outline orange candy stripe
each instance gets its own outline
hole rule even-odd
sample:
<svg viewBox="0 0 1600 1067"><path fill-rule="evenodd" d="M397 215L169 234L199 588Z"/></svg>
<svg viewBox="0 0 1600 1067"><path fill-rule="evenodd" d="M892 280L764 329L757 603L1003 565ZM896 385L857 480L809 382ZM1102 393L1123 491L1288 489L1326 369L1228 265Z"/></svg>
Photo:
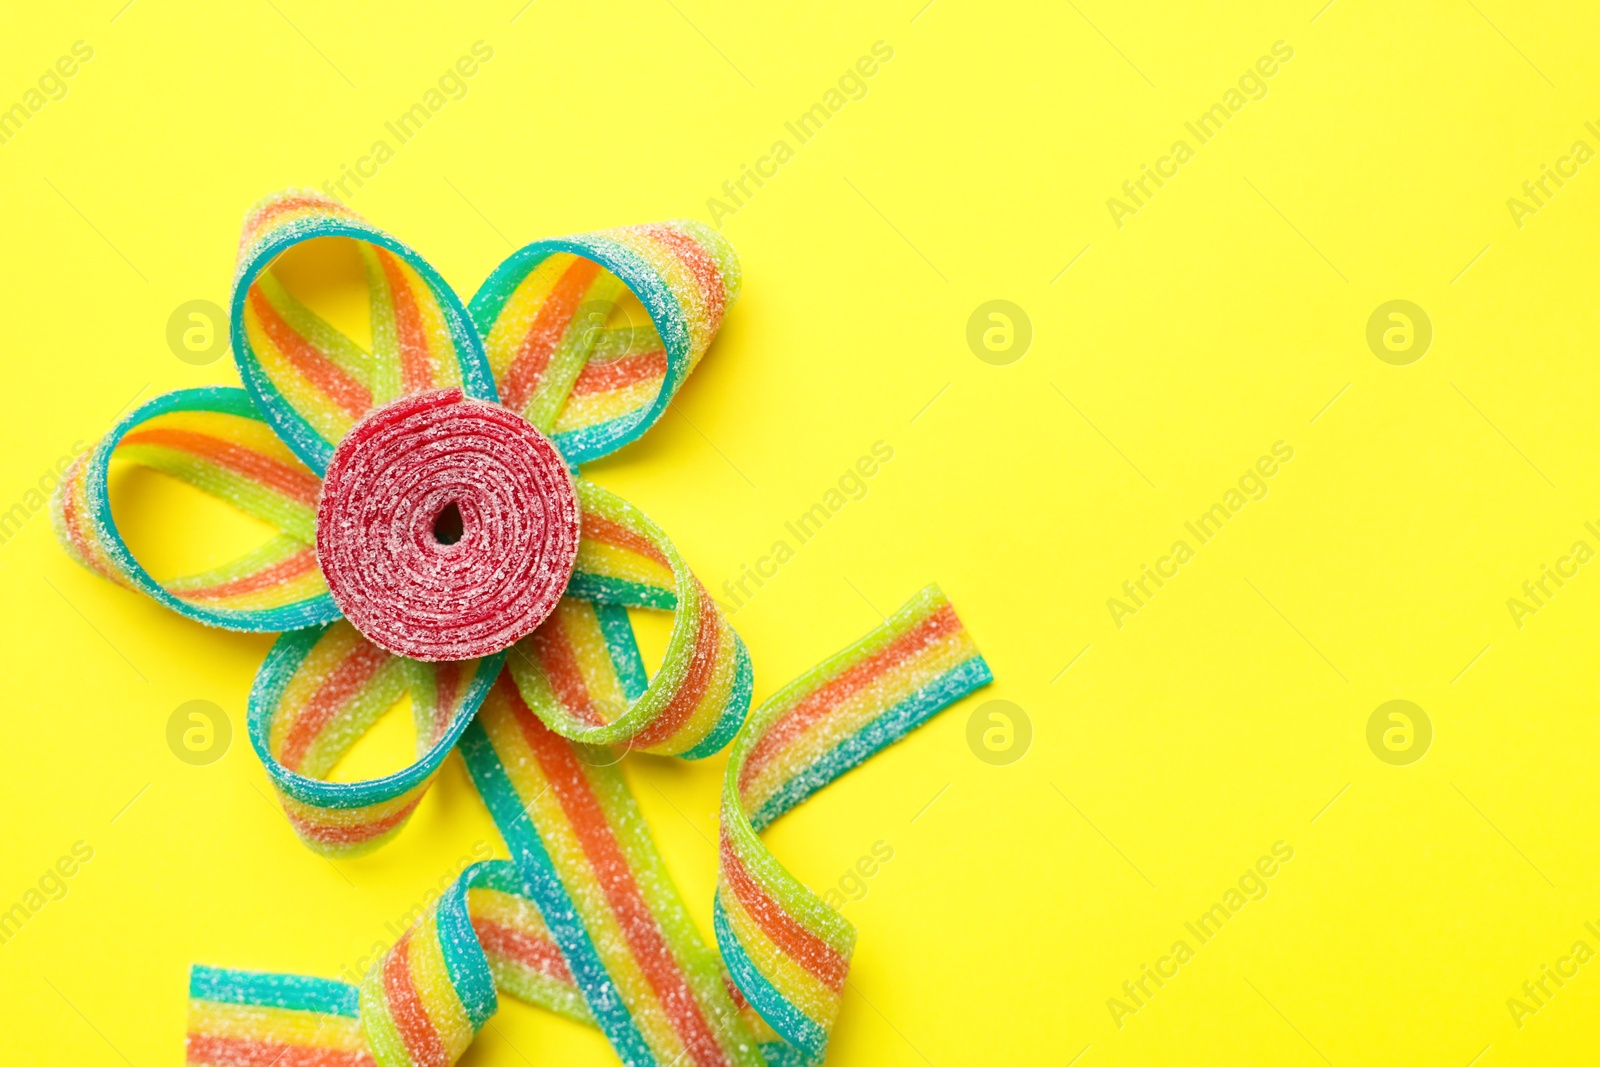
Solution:
<svg viewBox="0 0 1600 1067"><path fill-rule="evenodd" d="M611 910L615 913L636 963L648 981L662 1009L695 1062L703 1067L728 1067L727 1057L700 1011L699 1006L638 887L631 866L621 848L571 746L536 719L504 675L501 680L519 726L574 831Z"/></svg>
<svg viewBox="0 0 1600 1067"><path fill-rule="evenodd" d="M553 352L564 333L582 297L602 268L591 260L580 257L575 259L552 288L536 315L509 369L501 389L501 402L511 410L521 412L538 388Z"/></svg>
<svg viewBox="0 0 1600 1067"><path fill-rule="evenodd" d="M362 640L323 682L290 727L279 758L280 762L291 770L297 770L307 751L340 708L365 685L370 678L389 658L388 652Z"/></svg>
<svg viewBox="0 0 1600 1067"><path fill-rule="evenodd" d="M337 366L298 334L281 318L259 289L252 287L249 297L251 306L271 341L301 374L353 418L357 418L373 405L371 391L362 383Z"/></svg>
<svg viewBox="0 0 1600 1067"><path fill-rule="evenodd" d="M296 465L275 459L246 447L195 431L166 427L153 427L131 431L124 436L118 445L148 445L186 452L225 467L294 501L309 507L316 507L321 482L314 474Z"/></svg>
<svg viewBox="0 0 1600 1067"><path fill-rule="evenodd" d="M216 585L184 590L181 596L195 600L222 599L262 590L299 577L317 566L315 549L308 547L278 563L249 575Z"/></svg>

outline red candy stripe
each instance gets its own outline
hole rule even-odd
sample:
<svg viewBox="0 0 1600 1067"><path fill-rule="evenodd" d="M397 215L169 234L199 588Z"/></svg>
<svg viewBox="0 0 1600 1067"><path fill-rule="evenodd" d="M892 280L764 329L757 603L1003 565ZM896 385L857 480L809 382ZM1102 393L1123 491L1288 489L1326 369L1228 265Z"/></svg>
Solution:
<svg viewBox="0 0 1600 1067"><path fill-rule="evenodd" d="M555 447L522 417L495 403L466 399L458 388L409 395L367 414L338 445L326 474L317 513L317 556L332 595L351 623L371 642L395 654L430 661L471 659L497 652L533 631L554 609L572 572L579 541L579 512L571 476Z"/></svg>

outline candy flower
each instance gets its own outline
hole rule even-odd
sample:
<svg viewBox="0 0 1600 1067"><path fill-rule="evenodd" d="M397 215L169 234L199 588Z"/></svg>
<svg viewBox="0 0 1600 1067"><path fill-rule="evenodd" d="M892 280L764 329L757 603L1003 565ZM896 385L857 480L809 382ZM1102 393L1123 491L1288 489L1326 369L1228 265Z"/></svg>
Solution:
<svg viewBox="0 0 1600 1067"><path fill-rule="evenodd" d="M251 699L249 733L298 832L318 851L348 855L375 847L404 824L515 646L521 690L570 737L672 754L715 751L729 740L749 705L750 671L746 650L662 532L632 506L568 470L635 440L654 424L707 348L739 289L739 265L730 247L706 226L692 222L634 227L528 244L500 265L467 306L418 254L320 194L291 191L262 201L246 218L231 301L231 341L243 386L178 390L138 406L70 470L53 505L60 540L81 564L201 622L230 629L286 632L264 663ZM277 528L276 537L223 567L159 583L130 552L111 512L107 481L114 460L140 464L174 476ZM371 346L361 346L296 299L274 268L301 241L348 238L361 258L370 304ZM408 690L418 719L418 761L402 772L352 788L322 779L376 718ZM645 685L625 612L631 606L676 612L666 665ZM597 661L608 640L624 653Z"/></svg>
<svg viewBox="0 0 1600 1067"><path fill-rule="evenodd" d="M357 856L394 838L457 747L511 855L470 867L357 983L197 966L191 976L187 1063L220 1067L298 1063L440 1067L457 1061L506 993L600 1028L628 1064L819 1063L842 998L855 929L778 865L757 834L819 788L990 679L990 671L943 594L930 586L881 627L787 686L748 718L753 686L750 655L670 541L639 509L579 475L578 467L634 441L656 422L708 347L739 292L739 261L715 231L693 221L639 226L531 243L507 258L466 305L418 254L321 194L291 191L265 200L247 215L230 305L230 340L243 386L182 389L139 405L72 466L52 505L60 541L82 565L203 624L279 634L251 687L247 732L300 839L324 856ZM723 798L714 953L695 930L616 764L618 749L698 760L733 744ZM264 543L222 567L159 582L130 551L113 517L107 482L113 461L156 469L218 498L275 530ZM300 301L282 276L285 253L301 242L340 238L360 258L371 336L360 344ZM332 781L334 767L384 712L408 695L415 719L416 761L370 781ZM628 611L643 609L673 613L667 648L653 675L644 668Z"/></svg>

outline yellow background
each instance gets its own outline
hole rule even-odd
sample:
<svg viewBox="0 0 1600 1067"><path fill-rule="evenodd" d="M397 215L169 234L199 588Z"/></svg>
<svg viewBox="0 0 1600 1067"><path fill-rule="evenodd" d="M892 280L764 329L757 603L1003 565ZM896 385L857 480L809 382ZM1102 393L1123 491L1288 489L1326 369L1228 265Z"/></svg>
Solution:
<svg viewBox="0 0 1600 1067"><path fill-rule="evenodd" d="M1505 1003L1600 922L1595 630L1600 574L1591 564L1518 629L1505 602L1600 522L1593 251L1600 239L1600 165L1590 163L1519 229L1505 203L1600 121L1596 17L1582 7L1475 0L1131 6L1095 0L1036 7L941 0L749 8L722 0L452 3L452 13L255 0L236 5L109 0L11 9L0 44L0 104L9 105L79 39L95 56L0 152L4 381L0 507L10 507L78 439L93 440L136 395L235 379L228 361L190 367L166 347L167 316L185 300L225 302L241 213L267 191L334 178L479 39L495 56L353 199L354 208L420 251L466 296L513 247L542 236L693 215L880 39L895 57L723 227L745 263L745 292L708 357L649 438L591 471L656 518L713 588L755 559L880 438L896 458L733 619L756 662L757 699L860 633L927 580L944 584L999 680L809 803L767 835L774 852L813 887L829 888L880 839L895 855L845 909L861 936L830 1063L1542 1064L1592 1062L1600 1032L1600 964L1592 961L1519 1027ZM0 953L8 1062L179 1063L190 961L334 976L484 841L500 844L456 759L401 838L372 857L330 864L297 844L242 733L246 693L269 639L209 631L78 570L57 547L42 512L0 549L8 692L0 775L0 907L10 906L78 839L95 855ZM687 900L708 931L719 767L631 758L628 774ZM1119 630L1105 605L1279 439L1296 451L1254 501ZM1105 205L1280 39L1295 57L1120 230ZM1140 1011L1117 1026L1107 1005L1279 839L1295 858ZM598 1034L510 1002L469 1053L470 1064L614 1063ZM167 717L192 698L218 702L233 721L233 748L210 767L180 763L165 743ZM980 762L965 740L970 712L991 697L1015 701L1032 720L1031 750L1007 767ZM1425 308L1436 336L1420 362L1391 367L1366 346L1368 315L1396 297ZM1419 763L1387 766L1366 745L1368 715L1394 697L1425 708L1435 739ZM1026 309L1035 339L1018 363L981 363L964 340L972 309L999 297ZM142 547L207 534L183 499L118 492Z"/></svg>

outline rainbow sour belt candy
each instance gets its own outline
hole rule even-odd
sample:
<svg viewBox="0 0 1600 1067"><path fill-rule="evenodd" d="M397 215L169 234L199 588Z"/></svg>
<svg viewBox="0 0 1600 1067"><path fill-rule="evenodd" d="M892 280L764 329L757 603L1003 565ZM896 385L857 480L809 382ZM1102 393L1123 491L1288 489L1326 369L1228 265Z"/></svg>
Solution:
<svg viewBox="0 0 1600 1067"><path fill-rule="evenodd" d="M372 850L400 832L453 748L458 748L513 858L470 867L358 985L196 966L192 975L188 1062L218 1066L447 1065L459 1058L505 993L599 1027L629 1065L820 1063L845 984L855 931L781 867L756 834L810 794L992 677L939 590L925 589L882 627L790 684L747 719L753 688L750 655L663 531L630 504L571 470L626 445L651 427L708 347L739 290L738 260L717 234L694 222L635 227L531 244L501 264L467 306L417 254L321 195L293 192L267 199L247 216L232 304L232 346L245 388L183 389L138 406L68 472L52 506L61 543L84 566L204 623L237 630L281 631L251 689L248 732L295 830L311 849L341 857ZM723 797L714 952L691 921L616 765L618 748L698 760L733 743ZM276 531L262 546L219 568L159 581L128 550L110 509L108 482L113 461L156 469L227 502ZM298 243L326 237L350 241L366 278L371 343L358 344L299 301L278 275L279 257ZM330 780L336 764L386 711L407 697L414 712L417 760L395 774L356 783ZM645 671L629 610L670 611L673 627L659 669Z"/></svg>
<svg viewBox="0 0 1600 1067"><path fill-rule="evenodd" d="M601 1028L628 1065L785 1065L820 1063L844 987L855 935L853 927L783 869L755 833L815 791L990 679L990 671L944 596L930 586L875 632L796 679L755 712L738 734L726 774L721 817L722 856L714 923L722 960L705 944L684 907L609 750L564 739L533 712L504 672L459 742L469 770L514 859L472 866L370 971L360 986L295 976L196 967L191 978L188 1063L213 1067L265 1067L270 1064L446 1065L454 1062L497 1008L497 990Z"/></svg>

